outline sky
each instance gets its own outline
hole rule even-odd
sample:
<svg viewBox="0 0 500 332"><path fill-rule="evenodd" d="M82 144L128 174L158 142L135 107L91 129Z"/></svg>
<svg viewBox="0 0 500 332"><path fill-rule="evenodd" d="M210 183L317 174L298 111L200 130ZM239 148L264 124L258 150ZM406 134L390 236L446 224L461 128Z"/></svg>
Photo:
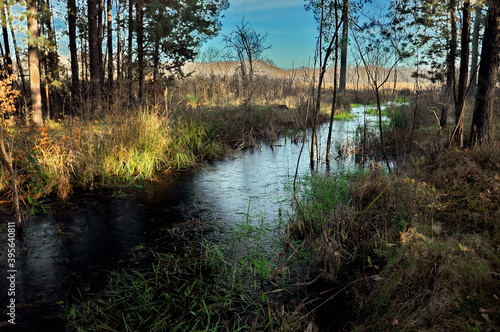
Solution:
<svg viewBox="0 0 500 332"><path fill-rule="evenodd" d="M272 47L264 52L263 57L272 60L278 66L282 68L298 68L302 66L312 66L317 35L317 27L312 13L304 11L305 0L230 0L230 8L223 12L222 29L217 37L210 40L203 45L202 52L209 46L222 50L225 45L222 40L222 35L229 35L237 26L241 26L243 20L258 33L262 35L268 34L264 45Z"/></svg>

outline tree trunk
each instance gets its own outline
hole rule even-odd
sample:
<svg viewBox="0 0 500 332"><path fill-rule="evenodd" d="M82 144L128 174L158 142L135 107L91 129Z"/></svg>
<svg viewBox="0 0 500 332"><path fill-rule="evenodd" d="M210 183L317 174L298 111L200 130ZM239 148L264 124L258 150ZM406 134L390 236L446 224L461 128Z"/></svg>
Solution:
<svg viewBox="0 0 500 332"><path fill-rule="evenodd" d="M470 70L471 76L470 83L471 85L468 92L468 96L474 96L476 92L477 82L478 59L479 55L479 37L482 26L483 17L482 12L482 4L476 4L473 32L472 39L471 62L471 66Z"/></svg>
<svg viewBox="0 0 500 332"><path fill-rule="evenodd" d="M40 76L40 67L38 45L38 14L36 6L36 0L27 0L28 10L28 56L29 66L30 86L32 109L32 122L37 126L43 126L42 103Z"/></svg>
<svg viewBox="0 0 500 332"><path fill-rule="evenodd" d="M46 14L52 11L51 6L49 0L45 0L43 3L43 8L46 13L42 16L43 20L40 22L44 28L43 32L44 31L47 37L48 42L46 47L47 51L46 59L46 63L48 70L46 76L51 82L59 79L58 62L57 44L56 37L54 29L52 22L52 15Z"/></svg>
<svg viewBox="0 0 500 332"><path fill-rule="evenodd" d="M101 48L98 24L98 5L97 0L88 0L88 20L89 26L88 30L89 36L89 66L92 104L93 108L96 113L101 113L102 109L102 96L101 73L100 59L101 55Z"/></svg>
<svg viewBox="0 0 500 332"><path fill-rule="evenodd" d="M10 13L10 8L8 4L4 2L7 12L6 19L9 23L9 26L13 43L16 60L18 70L22 85L23 94L26 95L28 94L28 91L24 72L20 56L17 45L17 41L15 32L12 20L10 19L9 19L11 12Z"/></svg>
<svg viewBox="0 0 500 332"><path fill-rule="evenodd" d="M104 39L103 26L103 13L104 9L103 2L102 0L97 0L98 7L97 24L99 43L100 48L99 53L99 64L101 79L101 88L102 90L105 80L105 72L103 56L102 47Z"/></svg>
<svg viewBox="0 0 500 332"><path fill-rule="evenodd" d="M337 80L338 62L338 39L339 38L335 37L335 53L333 71L334 69L333 86L333 94L332 99L331 112L329 122L329 127L327 139L326 154L326 162L328 166L331 158L331 148L334 117L336 108L337 100L337 90L338 84ZM336 22L338 19L336 14L336 16Z"/></svg>
<svg viewBox="0 0 500 332"><path fill-rule="evenodd" d="M122 48L121 21L121 15L122 13L120 3L121 2L117 1L116 6L116 21L117 19L116 28L117 43L116 62L116 70L117 84L119 89L120 82L123 78L123 74L122 71L123 69L121 61L122 61L121 52L122 54Z"/></svg>
<svg viewBox="0 0 500 332"><path fill-rule="evenodd" d="M348 42L349 20L349 0L344 0L343 4L342 13L342 30L341 49L341 53L339 81L339 93L344 94L346 90L347 72L347 60Z"/></svg>
<svg viewBox="0 0 500 332"><path fill-rule="evenodd" d="M455 99L455 63L457 48L457 19L455 11L456 9L456 0L450 0L449 6L448 10L450 18L450 24L451 36L449 42L449 49L447 58L446 63L446 84L444 92L442 111L440 122L440 127L446 127L447 123L448 116L448 112L450 108L452 103Z"/></svg>
<svg viewBox="0 0 500 332"><path fill-rule="evenodd" d="M474 145L490 144L492 136L492 119L495 96L495 90L497 81L500 62L500 3L496 0L492 0L488 2L489 9L486 18L486 24L483 41L480 64L478 75L478 82L473 115L470 138L470 143Z"/></svg>
<svg viewBox="0 0 500 332"><path fill-rule="evenodd" d="M143 25L144 11L141 1L139 1L137 5L137 50L138 72L138 80L139 88L138 95L139 103L142 104L145 98L145 84L144 80L145 78L144 74L145 70L144 53L144 29Z"/></svg>
<svg viewBox="0 0 500 332"><path fill-rule="evenodd" d="M5 13L5 2L3 1L2 0L0 18L1 16L0 22L2 26L2 30L4 46L5 50L6 70L8 75L11 75L13 72L12 64L13 66L10 50L10 46L7 27L7 17Z"/></svg>
<svg viewBox="0 0 500 332"><path fill-rule="evenodd" d="M68 0L67 6L68 22L69 47L70 51L71 73L72 84L71 86L72 98L72 102L80 93L79 70L78 65L77 48L76 19L77 9L75 0Z"/></svg>
<svg viewBox="0 0 500 332"><path fill-rule="evenodd" d="M153 59L153 79L155 82L159 79L159 75L160 55L160 42L158 38L155 38L154 44Z"/></svg>
<svg viewBox="0 0 500 332"><path fill-rule="evenodd" d="M109 94L111 95L113 91L113 38L112 15L112 0L107 0L107 37L108 59L108 86Z"/></svg>
<svg viewBox="0 0 500 332"><path fill-rule="evenodd" d="M463 6L461 40L460 63L458 86L457 97L455 105L455 122L456 128L455 137L458 141L461 148L463 145L463 136L464 116L465 102L467 90L468 80L469 57L470 23L470 0L465 0Z"/></svg>
<svg viewBox="0 0 500 332"><path fill-rule="evenodd" d="M127 70L127 79L129 86L129 102L134 100L133 88L132 69L133 62L132 58L133 54L133 41L134 21L133 12L134 2L133 0L129 0L128 23L128 36L127 45L128 49Z"/></svg>

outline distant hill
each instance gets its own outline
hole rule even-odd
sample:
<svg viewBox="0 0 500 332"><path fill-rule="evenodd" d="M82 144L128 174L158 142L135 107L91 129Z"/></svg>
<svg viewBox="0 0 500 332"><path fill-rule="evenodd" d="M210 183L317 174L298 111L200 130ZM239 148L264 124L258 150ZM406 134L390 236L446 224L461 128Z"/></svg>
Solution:
<svg viewBox="0 0 500 332"><path fill-rule="evenodd" d="M314 71L312 68L302 67L295 69L283 69L260 60L254 62L255 75L266 76L273 78L289 78L310 82L313 76L318 77L318 70ZM185 64L184 69L185 73L191 73L195 76L199 75L204 76L226 76L239 75L239 63L235 61L226 61L224 62L197 62ZM415 79L411 77L415 69L406 68L398 68L392 71L385 85L385 88L394 88L394 82L397 82L397 89L408 88L412 89L415 83ZM368 88L368 83L364 66L356 68L348 68L347 79L348 88ZM327 72L325 79L326 85L331 85L333 78L333 70L330 68ZM387 77L388 69L380 69L380 76L384 78ZM431 84L427 82L420 82L420 84Z"/></svg>

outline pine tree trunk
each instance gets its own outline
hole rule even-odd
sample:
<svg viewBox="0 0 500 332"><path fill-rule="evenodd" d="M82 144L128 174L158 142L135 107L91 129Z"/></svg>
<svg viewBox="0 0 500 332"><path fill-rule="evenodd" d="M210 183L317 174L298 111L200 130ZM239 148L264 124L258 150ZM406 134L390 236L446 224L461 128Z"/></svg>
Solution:
<svg viewBox="0 0 500 332"><path fill-rule="evenodd" d="M68 0L67 6L68 20L68 28L69 44L70 54L71 68L71 72L72 86L71 84L72 100L74 101L77 95L78 97L80 93L79 70L77 52L77 48L76 21L76 17L77 9L75 0Z"/></svg>
<svg viewBox="0 0 500 332"><path fill-rule="evenodd" d="M497 81L500 62L500 3L496 0L492 0L487 3L489 7L486 19L486 25L484 33L478 77L478 82L473 115L470 138L470 143L474 145L490 144L492 135L492 119L495 96L495 90Z"/></svg>
<svg viewBox="0 0 500 332"><path fill-rule="evenodd" d="M449 42L449 49L446 64L446 84L444 92L444 97L440 122L440 127L446 127L448 119L448 114L452 104L455 99L455 63L457 48L457 20L455 11L456 9L456 0L450 0L448 11L450 19L450 24L451 36Z"/></svg>
<svg viewBox="0 0 500 332"><path fill-rule="evenodd" d="M143 21L144 11L140 0L137 5L137 50L138 72L138 77L139 91L138 93L139 103L143 104L145 97L145 84L144 80L145 80L144 74L145 70L144 53L144 32Z"/></svg>
<svg viewBox="0 0 500 332"><path fill-rule="evenodd" d="M483 17L482 12L482 4L476 4L474 23L473 33L472 38L471 63L470 71L471 75L470 83L471 85L468 92L468 96L474 96L476 92L477 82L478 59L479 57L479 37L482 26Z"/></svg>
<svg viewBox="0 0 500 332"><path fill-rule="evenodd" d="M112 0L107 0L107 37L108 59L108 85L109 93L112 94L113 90L113 38L112 15Z"/></svg>
<svg viewBox="0 0 500 332"><path fill-rule="evenodd" d="M123 67L121 62L122 60L122 48L121 21L121 16L122 12L121 8L120 3L121 2L117 1L116 6L117 7L116 12L116 17L117 21L116 26L117 45L116 60L116 73L118 89L119 89L120 82L123 78Z"/></svg>
<svg viewBox="0 0 500 332"><path fill-rule="evenodd" d="M102 96L101 73L100 59L101 55L101 46L99 42L100 40L98 24L98 5L97 0L88 0L88 16L89 26L88 30L89 36L89 64L92 106L95 113L101 113L102 109Z"/></svg>
<svg viewBox="0 0 500 332"><path fill-rule="evenodd" d="M456 129L455 136L461 148L463 145L463 133L465 104L468 82L469 56L470 24L470 0L465 0L463 6L461 40L460 63L458 86L457 97L455 105L455 121Z"/></svg>
<svg viewBox="0 0 500 332"><path fill-rule="evenodd" d="M32 114L31 118L33 123L37 126L43 126L42 103L40 76L40 70L39 53L37 44L38 32L38 14L35 0L27 0L28 10L28 29L29 33L28 40L28 56L29 66L30 86L32 109Z"/></svg>
<svg viewBox="0 0 500 332"><path fill-rule="evenodd" d="M132 60L133 52L133 41L134 21L133 12L134 4L134 0L129 0L128 17L128 36L127 45L128 49L127 70L127 79L129 86L129 101L134 101L132 73L133 58Z"/></svg>
<svg viewBox="0 0 500 332"><path fill-rule="evenodd" d="M10 13L10 8L8 4L4 2L6 9L7 12L6 19L8 21L14 48L14 51L19 75L21 79L23 94L27 96L28 92L24 71L22 65L21 58L18 49L16 36L12 20L10 19L9 19L11 12Z"/></svg>
<svg viewBox="0 0 500 332"><path fill-rule="evenodd" d="M6 70L8 75L11 75L13 72L12 64L13 66L10 50L10 46L7 27L7 18L5 12L5 2L3 1L2 0L0 18L0 22L2 26L2 30L4 46L5 50Z"/></svg>

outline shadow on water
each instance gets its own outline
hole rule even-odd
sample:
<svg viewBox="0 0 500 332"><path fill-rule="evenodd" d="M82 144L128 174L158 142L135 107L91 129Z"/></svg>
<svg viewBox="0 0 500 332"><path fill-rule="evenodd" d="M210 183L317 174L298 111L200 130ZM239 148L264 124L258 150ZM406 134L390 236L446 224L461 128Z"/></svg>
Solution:
<svg viewBox="0 0 500 332"><path fill-rule="evenodd" d="M129 190L125 193L118 190L79 194L65 203L55 203L47 213L40 213L28 219L24 241L16 241L16 325L4 330L35 331L64 331L64 321L54 317L65 304L73 302L79 292L96 293L103 288L110 271L139 263L132 258L152 248L161 236L161 230L176 224L192 220L210 221L217 220L216 229L211 230L212 235L220 238L234 226L244 219L253 220L264 218L266 223L274 223L290 208L286 184L292 182L302 144L292 144L289 139L283 138L272 148L264 145L258 150L241 152L241 156L228 160L210 163L203 169L178 174L174 177L147 184L141 190ZM366 117L361 115L363 109L355 109L358 119L351 121L335 121L334 146L342 146L352 141L355 129ZM7 294L9 286L8 279L4 275L0 281L1 321L8 321L6 306L10 298ZM298 168L301 175L310 173L307 143ZM3 275L7 270L6 262L7 236L3 234L0 251L2 258L0 268ZM354 158L336 162L330 168L347 167L354 164ZM319 142L325 142L327 125L320 130Z"/></svg>

